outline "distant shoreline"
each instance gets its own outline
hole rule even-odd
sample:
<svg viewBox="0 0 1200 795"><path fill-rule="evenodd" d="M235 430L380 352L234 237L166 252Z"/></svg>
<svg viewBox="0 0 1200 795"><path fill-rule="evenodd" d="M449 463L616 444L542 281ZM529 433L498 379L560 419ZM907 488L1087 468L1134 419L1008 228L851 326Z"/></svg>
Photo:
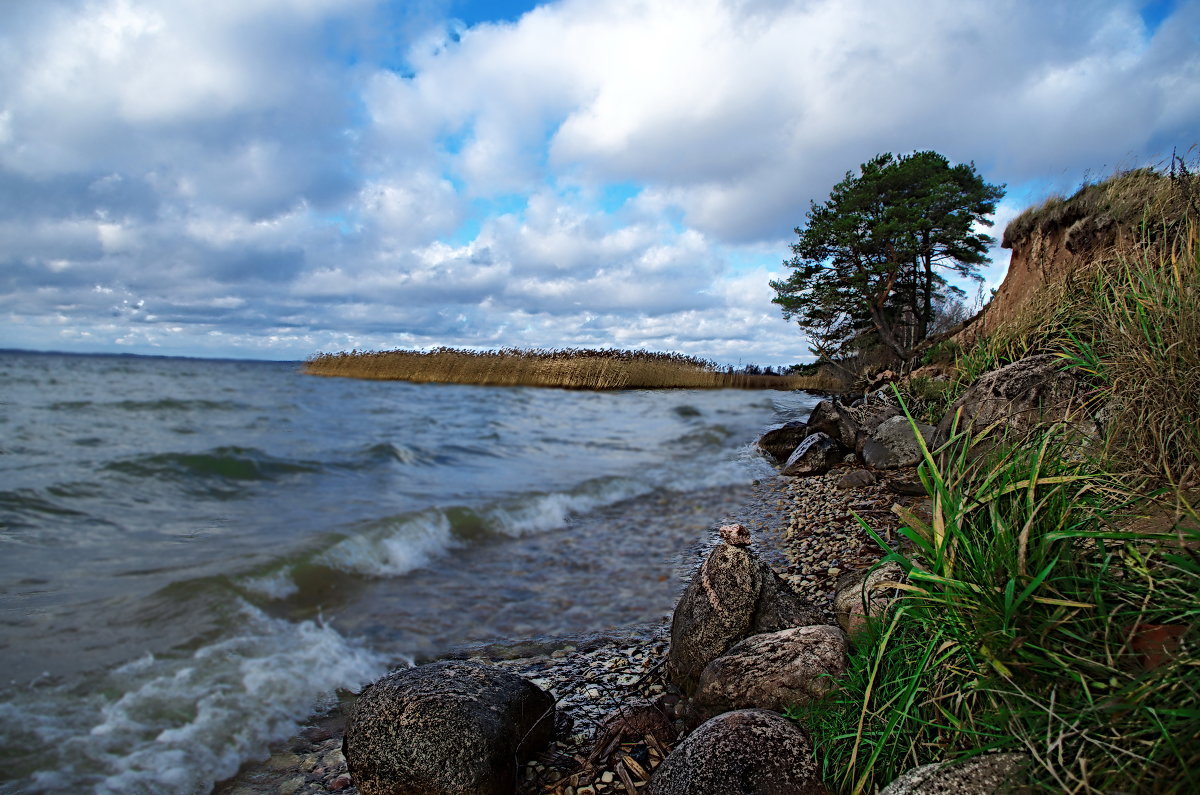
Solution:
<svg viewBox="0 0 1200 795"><path fill-rule="evenodd" d="M166 360L202 361L217 362L274 364L299 366L305 363L301 360L287 359L283 360L251 358L237 358L218 356L207 356L176 354L152 354L124 352L42 350L38 349L0 348L0 355L53 356L99 358Z"/></svg>

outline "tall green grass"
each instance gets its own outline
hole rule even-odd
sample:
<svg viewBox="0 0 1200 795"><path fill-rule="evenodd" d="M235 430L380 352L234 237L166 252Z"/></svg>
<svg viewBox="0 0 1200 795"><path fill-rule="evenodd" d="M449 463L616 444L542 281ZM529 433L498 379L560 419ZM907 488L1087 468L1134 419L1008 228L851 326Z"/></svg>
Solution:
<svg viewBox="0 0 1200 795"><path fill-rule="evenodd" d="M960 438L935 455L927 450L919 473L931 495L931 522L906 513L905 541L884 559L898 562L907 575L896 607L857 641L848 678L830 699L794 713L812 729L827 783L837 792L873 792L912 766L993 750L1023 751L1030 755L1029 785L1045 792L1200 792L1200 653L1196 620L1200 611L1200 559L1188 545L1200 545L1200 528L1183 523L1135 533L1122 527L1148 504L1120 480L1078 455L1078 443L1065 428L1052 428L1031 446L994 445L990 455L975 459L968 451L980 437ZM1138 646L1148 627L1171 626L1182 648L1153 666Z"/></svg>

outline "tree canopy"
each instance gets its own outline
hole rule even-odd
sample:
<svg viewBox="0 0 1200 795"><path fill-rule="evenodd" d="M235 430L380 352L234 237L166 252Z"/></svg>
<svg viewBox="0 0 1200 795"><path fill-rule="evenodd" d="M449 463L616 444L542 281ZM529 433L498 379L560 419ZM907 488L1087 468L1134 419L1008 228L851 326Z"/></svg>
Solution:
<svg viewBox="0 0 1200 795"><path fill-rule="evenodd" d="M929 335L939 308L963 292L946 280L946 274L980 280L979 267L990 260L985 254L994 239L976 229L993 225L989 217L1004 194L1004 186L988 185L970 164L951 165L940 153L924 151L896 157L886 152L861 165L859 175L848 172L823 204L812 202L805 226L794 229L800 240L791 245L793 256L783 263L793 271L787 279L770 282L785 319L794 319L808 333L814 354L829 361L843 355L866 334L872 332L904 361L910 358L914 347Z"/></svg>

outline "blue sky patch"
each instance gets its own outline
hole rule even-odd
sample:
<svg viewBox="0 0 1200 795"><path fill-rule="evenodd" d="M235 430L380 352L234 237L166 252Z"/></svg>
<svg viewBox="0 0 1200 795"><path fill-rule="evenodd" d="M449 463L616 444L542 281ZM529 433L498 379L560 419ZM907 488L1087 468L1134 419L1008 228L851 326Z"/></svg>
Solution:
<svg viewBox="0 0 1200 795"><path fill-rule="evenodd" d="M1139 12L1151 35L1155 33L1166 19L1175 11L1179 0L1152 0L1141 6Z"/></svg>

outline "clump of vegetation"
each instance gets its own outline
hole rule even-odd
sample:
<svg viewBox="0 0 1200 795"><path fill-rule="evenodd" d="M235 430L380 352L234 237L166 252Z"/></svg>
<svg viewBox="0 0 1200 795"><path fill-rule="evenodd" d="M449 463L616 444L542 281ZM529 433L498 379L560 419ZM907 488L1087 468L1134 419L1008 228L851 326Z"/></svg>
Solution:
<svg viewBox="0 0 1200 795"><path fill-rule="evenodd" d="M1125 470L1140 470L1177 484L1194 479L1200 466L1200 245L1194 225L1183 238L1153 262L1151 253L1144 251L1097 275L1092 286L1086 323L1077 331L1066 330L1068 338L1063 355L1075 366L1089 373L1098 385L1093 401L1103 408L1103 420L1109 427L1108 462Z"/></svg>
<svg viewBox="0 0 1200 795"><path fill-rule="evenodd" d="M913 766L996 750L1027 752L1033 789L1049 792L1190 792L1200 790L1200 683L1194 675L1200 661L1199 558L1191 545L1200 543L1200 526L1194 507L1182 501L1156 532L1122 530L1128 518L1145 511L1149 504L1122 481L1074 455L1071 439L1051 429L1034 446L1010 448L973 462L963 451L943 462L927 451L920 475L933 496L930 522L909 515L901 533L910 546L888 555L905 569L904 595L885 619L857 638L849 674L828 700L792 712L812 730L827 784L839 792L873 792Z"/></svg>
<svg viewBox="0 0 1200 795"><path fill-rule="evenodd" d="M955 398L982 373L1032 355L1054 352L1089 377L1095 388L1090 400L1109 432L1107 465L1123 471L1141 471L1179 484L1195 473L1200 447L1200 327L1200 243L1195 220L1170 242L1144 240L1124 247L1040 291L1017 317L957 356L947 397Z"/></svg>
<svg viewBox="0 0 1200 795"><path fill-rule="evenodd" d="M947 413L954 402L961 395L963 388L961 380L955 379L939 380L929 376L918 375L905 381L903 389L906 401L914 416L924 423L935 424Z"/></svg>
<svg viewBox="0 0 1200 795"><path fill-rule="evenodd" d="M954 361L948 380L909 379L901 399L933 420L980 374L1030 355L1052 352L1091 385L1088 410L1098 413L1105 444L1086 455L1066 427L1048 427L1031 440L999 440L984 457L966 454L979 438L961 436L926 454L918 472L931 496L931 518L904 513L903 544L889 551L907 574L894 608L857 639L849 674L829 699L793 713L812 730L828 783L837 792L872 792L915 765L1001 750L1027 753L1032 791L1079 793L1200 791L1200 460L1200 239L1197 212L1184 201L1164 220L1058 284L1048 285L1014 320L963 350L948 346L930 352L930 363ZM1150 219L1167 189L1178 176L1138 173L1086 188L1082 199L1094 204L1108 195L1107 211ZM1144 202L1141 216L1124 203Z"/></svg>
<svg viewBox="0 0 1200 795"><path fill-rule="evenodd" d="M304 372L315 375L418 382L456 383L499 386L532 386L592 390L681 388L702 389L726 388L795 390L802 389L821 391L833 385L819 375L777 375L768 368L749 367L739 371L683 354L614 350L558 349L514 349L471 351L441 347L427 352L399 350L376 352L346 352L316 355L305 361Z"/></svg>
<svg viewBox="0 0 1200 795"><path fill-rule="evenodd" d="M1106 406L1102 420L1110 429L1108 465L1124 470L1142 469L1180 483L1194 465L1200 430L1200 400L1200 334L1200 179L1180 164L1173 175L1144 170L1117 175L1108 181L1087 187L1069 201L1071 214L1095 205L1095 196L1112 196L1107 206L1121 211L1122 222L1141 233L1134 239L1118 240L1079 269L1043 286L1013 318L965 349L949 341L926 352L928 362L953 360L947 386L931 385L916 379L903 387L916 415L933 422L982 374L1031 355L1056 353L1087 372L1095 386L1094 404ZM1057 212L1035 211L1012 224L1056 224ZM1139 201L1147 202L1140 214L1131 208ZM1006 236L1021 235L1010 226Z"/></svg>

